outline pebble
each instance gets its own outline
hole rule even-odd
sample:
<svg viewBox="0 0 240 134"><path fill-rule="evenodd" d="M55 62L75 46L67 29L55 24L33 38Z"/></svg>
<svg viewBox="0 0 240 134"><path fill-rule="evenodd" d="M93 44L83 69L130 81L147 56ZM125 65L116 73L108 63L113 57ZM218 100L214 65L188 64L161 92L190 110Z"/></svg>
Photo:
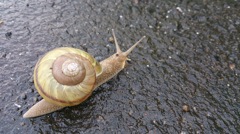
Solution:
<svg viewBox="0 0 240 134"><path fill-rule="evenodd" d="M36 98L35 96L33 99L34 102L37 102L38 100L37 96Z"/></svg>
<svg viewBox="0 0 240 134"><path fill-rule="evenodd" d="M235 64L229 64L229 68L232 70L236 69L235 68Z"/></svg>
<svg viewBox="0 0 240 134"><path fill-rule="evenodd" d="M21 126L25 126L26 124L23 122L20 123Z"/></svg>
<svg viewBox="0 0 240 134"><path fill-rule="evenodd" d="M197 108L195 107L193 107L193 111L196 112L197 112Z"/></svg>
<svg viewBox="0 0 240 134"><path fill-rule="evenodd" d="M157 125L157 121L155 120L153 120L153 122L156 126Z"/></svg>
<svg viewBox="0 0 240 134"><path fill-rule="evenodd" d="M16 103L14 103L15 106L19 108L21 108L21 105L20 105Z"/></svg>
<svg viewBox="0 0 240 134"><path fill-rule="evenodd" d="M29 80L30 83L33 83L34 81L34 77L32 75Z"/></svg>
<svg viewBox="0 0 240 134"><path fill-rule="evenodd" d="M187 134L187 133L183 131L179 134Z"/></svg>
<svg viewBox="0 0 240 134"><path fill-rule="evenodd" d="M134 3L137 4L139 3L139 0L133 0Z"/></svg>
<svg viewBox="0 0 240 134"><path fill-rule="evenodd" d="M6 53L0 53L0 58L4 58L8 55Z"/></svg>
<svg viewBox="0 0 240 134"><path fill-rule="evenodd" d="M0 21L0 25L4 23L1 19Z"/></svg>
<svg viewBox="0 0 240 134"><path fill-rule="evenodd" d="M189 112L190 111L190 107L187 105L183 105L182 109L183 109L184 112Z"/></svg>
<svg viewBox="0 0 240 134"><path fill-rule="evenodd" d="M26 93L32 93L33 91L34 90L30 88L28 89L27 89Z"/></svg>
<svg viewBox="0 0 240 134"><path fill-rule="evenodd" d="M133 95L137 94L136 93L136 92L132 90L132 91L129 92Z"/></svg>
<svg viewBox="0 0 240 134"><path fill-rule="evenodd" d="M104 122L105 121L103 117L99 115L97 119L97 122Z"/></svg>
<svg viewBox="0 0 240 134"><path fill-rule="evenodd" d="M129 113L129 115L132 115L133 114L133 110L130 110Z"/></svg>
<svg viewBox="0 0 240 134"><path fill-rule="evenodd" d="M114 43L114 38L113 37L109 37L108 41L111 43Z"/></svg>
<svg viewBox="0 0 240 134"><path fill-rule="evenodd" d="M97 56L94 58L98 61L100 61L104 60L104 57L103 56Z"/></svg>
<svg viewBox="0 0 240 134"><path fill-rule="evenodd" d="M24 93L22 94L21 94L20 98L23 100L25 100L27 97L25 93Z"/></svg>
<svg viewBox="0 0 240 134"><path fill-rule="evenodd" d="M12 35L12 32L7 32L5 35L7 39L10 39Z"/></svg>

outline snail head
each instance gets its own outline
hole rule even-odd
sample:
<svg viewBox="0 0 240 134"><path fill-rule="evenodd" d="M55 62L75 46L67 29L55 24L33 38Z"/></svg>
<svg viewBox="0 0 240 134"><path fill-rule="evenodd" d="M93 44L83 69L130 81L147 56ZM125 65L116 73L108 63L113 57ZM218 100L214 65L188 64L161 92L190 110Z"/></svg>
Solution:
<svg viewBox="0 0 240 134"><path fill-rule="evenodd" d="M118 44L115 34L113 29L112 28L112 32L114 40L116 47L116 52L113 56L115 57L118 62L124 62L124 66L125 65L125 61L129 60L131 60L127 58L127 57L139 43L145 38L147 37L145 36L144 36L138 41L133 45L126 51L124 52L121 50L119 45Z"/></svg>

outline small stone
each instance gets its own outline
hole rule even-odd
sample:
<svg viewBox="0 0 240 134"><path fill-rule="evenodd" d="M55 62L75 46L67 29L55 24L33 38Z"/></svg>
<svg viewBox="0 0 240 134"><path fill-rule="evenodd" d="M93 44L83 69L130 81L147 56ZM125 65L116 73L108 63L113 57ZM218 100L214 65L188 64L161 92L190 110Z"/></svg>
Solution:
<svg viewBox="0 0 240 134"><path fill-rule="evenodd" d="M26 90L26 93L32 93L33 91L34 90L30 88Z"/></svg>
<svg viewBox="0 0 240 134"><path fill-rule="evenodd" d="M25 126L26 124L23 122L20 123L21 126Z"/></svg>
<svg viewBox="0 0 240 134"><path fill-rule="evenodd" d="M180 7L176 7L176 8L179 12L183 13L182 9Z"/></svg>
<svg viewBox="0 0 240 134"><path fill-rule="evenodd" d="M34 102L37 102L38 100L37 96L36 98L35 96L33 99Z"/></svg>
<svg viewBox="0 0 240 134"><path fill-rule="evenodd" d="M137 93L134 91L130 91L131 94L134 95Z"/></svg>
<svg viewBox="0 0 240 134"><path fill-rule="evenodd" d="M232 70L236 69L235 68L235 64L229 64L229 68Z"/></svg>
<svg viewBox="0 0 240 134"><path fill-rule="evenodd" d="M196 112L197 112L197 108L195 107L193 107L193 111Z"/></svg>
<svg viewBox="0 0 240 134"><path fill-rule="evenodd" d="M7 53L9 54L6 54L5 58L8 59L10 59L12 54L11 53Z"/></svg>
<svg viewBox="0 0 240 134"><path fill-rule="evenodd" d="M139 0L133 0L134 3L137 4L139 3Z"/></svg>
<svg viewBox="0 0 240 134"><path fill-rule="evenodd" d="M31 78L29 80L30 83L33 83L34 81L34 77L32 75Z"/></svg>
<svg viewBox="0 0 240 134"><path fill-rule="evenodd" d="M183 109L184 112L189 112L190 111L190 107L187 105L183 105L182 109Z"/></svg>
<svg viewBox="0 0 240 134"><path fill-rule="evenodd" d="M0 53L0 58L5 58L7 54L5 53Z"/></svg>
<svg viewBox="0 0 240 134"><path fill-rule="evenodd" d="M186 118L181 118L181 122L183 123L186 122Z"/></svg>
<svg viewBox="0 0 240 134"><path fill-rule="evenodd" d="M133 110L130 110L129 113L129 115L132 115L133 114Z"/></svg>
<svg viewBox="0 0 240 134"><path fill-rule="evenodd" d="M111 43L114 43L114 38L113 37L109 37L108 41Z"/></svg>
<svg viewBox="0 0 240 134"><path fill-rule="evenodd" d="M97 56L94 58L98 61L101 61L105 58L102 56Z"/></svg>
<svg viewBox="0 0 240 134"><path fill-rule="evenodd" d="M207 117L210 117L211 115L211 113L209 112L207 112Z"/></svg>
<svg viewBox="0 0 240 134"><path fill-rule="evenodd" d="M98 116L97 121L100 122L104 122L105 121L103 117L102 116Z"/></svg>
<svg viewBox="0 0 240 134"><path fill-rule="evenodd" d="M1 19L0 21L0 25L4 23Z"/></svg>
<svg viewBox="0 0 240 134"><path fill-rule="evenodd" d="M20 107L22 106L16 103L13 104L18 108L22 108Z"/></svg>
<svg viewBox="0 0 240 134"><path fill-rule="evenodd" d="M5 35L7 39L10 39L12 35L12 32L7 32Z"/></svg>
<svg viewBox="0 0 240 134"><path fill-rule="evenodd" d="M24 93L22 94L21 94L20 98L23 100L25 100L27 97L25 93Z"/></svg>
<svg viewBox="0 0 240 134"><path fill-rule="evenodd" d="M187 134L187 133L183 131L179 134Z"/></svg>
<svg viewBox="0 0 240 134"><path fill-rule="evenodd" d="M155 120L153 120L153 122L156 126L157 125L157 121Z"/></svg>

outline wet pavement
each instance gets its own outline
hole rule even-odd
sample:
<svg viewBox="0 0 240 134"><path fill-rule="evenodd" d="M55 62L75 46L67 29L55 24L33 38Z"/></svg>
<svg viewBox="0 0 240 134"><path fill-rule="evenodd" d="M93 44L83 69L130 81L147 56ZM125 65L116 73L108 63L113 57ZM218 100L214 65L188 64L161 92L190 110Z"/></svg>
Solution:
<svg viewBox="0 0 240 134"><path fill-rule="evenodd" d="M179 0L166 1L152 0L115 1L89 0L83 2L75 0L71 1L58 0L54 2L39 0L26 1L14 0L0 1L0 75L0 133L105 133L179 133L183 134L194 133L228 133L235 134L240 133L240 58L240 2L236 0L222 1L212 0L195 1ZM143 36L147 37L130 55L131 61L126 68L115 77L98 88L88 100L77 106L66 108L57 112L36 118L28 119L23 119L22 115L33 105L41 99L34 87L32 76L34 67L37 61L43 54L52 49L63 46L67 46L82 49L92 54L97 60L101 61L115 52L115 45L108 41L111 36L111 29L115 29L117 38L124 51Z"/></svg>

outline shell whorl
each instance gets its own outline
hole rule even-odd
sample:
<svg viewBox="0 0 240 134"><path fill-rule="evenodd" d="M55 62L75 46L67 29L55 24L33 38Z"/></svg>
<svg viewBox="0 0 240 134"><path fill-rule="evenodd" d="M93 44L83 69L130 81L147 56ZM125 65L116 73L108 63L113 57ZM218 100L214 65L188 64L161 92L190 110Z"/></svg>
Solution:
<svg viewBox="0 0 240 134"><path fill-rule="evenodd" d="M76 54L64 54L59 57L53 62L52 71L53 76L56 80L59 83L65 85L75 85L81 83L85 77L86 73L86 69L83 63L88 61L84 58L83 57Z"/></svg>
<svg viewBox="0 0 240 134"><path fill-rule="evenodd" d="M34 74L34 82L37 89L40 95L47 101L54 104L62 106L71 106L79 104L83 101L92 93L94 86L96 78L101 72L102 70L100 65L92 56L85 52L81 50L73 48L64 47L51 50L40 59L35 67Z"/></svg>

